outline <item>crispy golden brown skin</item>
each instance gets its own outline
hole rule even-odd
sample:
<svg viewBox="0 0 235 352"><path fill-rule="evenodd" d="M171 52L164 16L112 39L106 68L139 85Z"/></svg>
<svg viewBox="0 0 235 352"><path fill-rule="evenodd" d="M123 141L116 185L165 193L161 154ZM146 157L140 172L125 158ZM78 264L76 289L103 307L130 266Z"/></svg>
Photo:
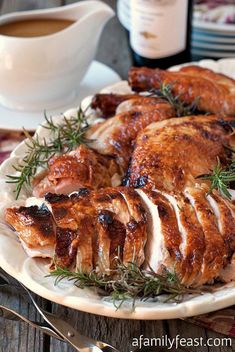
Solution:
<svg viewBox="0 0 235 352"><path fill-rule="evenodd" d="M56 266L69 267L76 270L80 270L88 272L95 268L101 272L106 272L116 265L115 259L117 256L126 264L131 261L135 261L140 266L144 260L144 247L147 239L145 211L141 205L140 198L134 190L121 187L107 188L105 190L93 191L82 189L77 193L75 193L70 196L47 194L46 199L52 208L52 212L57 226L56 233Z"/></svg>
<svg viewBox="0 0 235 352"><path fill-rule="evenodd" d="M224 147L231 145L233 137L230 137L232 131L224 126L226 122L233 119L228 117L223 120L213 115L207 116L201 115L199 116L193 116L169 119L165 121L150 124L143 132L138 135L129 170L129 181L127 184L134 187L141 187L146 186L171 193L179 192L184 190L186 186L191 186L200 181L195 179L199 176L210 173L217 164L217 158L220 158L222 164L227 164L231 153Z"/></svg>
<svg viewBox="0 0 235 352"><path fill-rule="evenodd" d="M191 65L183 68L176 72L145 68L132 68L129 72L129 83L133 90L138 91L148 91L152 89L159 89L161 84L172 84L172 91L175 96L179 96L181 100L189 104L193 103L198 97L198 110L218 114L235 115L235 80L226 76L198 66Z"/></svg>
<svg viewBox="0 0 235 352"><path fill-rule="evenodd" d="M210 71L192 66L182 69L178 74L167 71L143 69L133 69L130 74L133 85L139 90L158 88L160 83L173 83L174 94L180 95L186 102L191 103L197 95L201 95L199 109L218 112L221 106L222 116L203 115L174 118L175 112L172 106L165 101L154 97L134 96L98 95L93 103L106 114L117 112L116 116L93 126L88 131L86 137L93 141L89 144L93 149L82 146L71 153L50 160L48 174L37 187L38 194L43 194L47 191L69 193L76 190L72 195L46 194L46 200L51 211L39 216L38 208L14 208L6 210L6 219L17 231L27 246L44 246L45 228L50 229L50 244L55 245L55 265L85 272L89 272L94 269L105 274L114 268L117 255L124 264L134 261L140 267L150 265L158 274L167 270L175 272L184 285L193 287L212 282L218 278L229 281L234 265L230 264L235 252L235 206L233 202L223 199L217 190L208 195L209 187L207 181L201 180L198 176L210 173L217 164L218 157L224 167L231 159L231 150L235 145L235 139L231 126L234 122L234 118L224 116L233 110L232 96L235 81ZM129 165L124 184L129 187L113 187L113 176L126 170ZM210 100L211 91L218 100ZM224 270L229 265L229 270Z"/></svg>
<svg viewBox="0 0 235 352"><path fill-rule="evenodd" d="M50 205L52 210L52 213L56 223L56 242L55 251L56 259L55 261L57 266L64 267L85 272L90 272L93 268L95 260L96 247L95 210L92 206L89 195L90 195L90 191L84 188L75 194L70 196L64 195L47 194L45 198Z"/></svg>
<svg viewBox="0 0 235 352"><path fill-rule="evenodd" d="M50 246L54 246L55 242L55 228L53 218L49 210L44 206L40 207L36 206L27 207L11 208L6 209L5 216L6 222L10 224L17 231L19 236L26 245L30 248L45 247Z"/></svg>
<svg viewBox="0 0 235 352"><path fill-rule="evenodd" d="M149 98L151 104L135 105L131 111L120 113L104 122L90 127L87 133L87 138L93 140L90 144L90 146L101 154L110 155L116 158L117 162L124 170L126 169L133 150L133 146L138 133L151 123L155 121L159 121L170 118L175 115L175 111L169 103L157 100L157 103L152 104L152 98Z"/></svg>
<svg viewBox="0 0 235 352"><path fill-rule="evenodd" d="M68 194L83 187L88 188L97 189L112 186L112 177L116 175L116 178L121 177L122 173L113 158L106 156L104 156L81 144L76 150L64 155L54 157L49 160L48 167L48 171L46 175L42 180L40 177L38 184L36 178L33 193L36 197L41 197L50 192L59 194L61 193Z"/></svg>
<svg viewBox="0 0 235 352"><path fill-rule="evenodd" d="M228 257L229 253L222 235L218 227L216 216L206 197L205 190L194 187L189 187L186 194L187 198L190 202L190 204L195 210L195 214L203 232L204 236L203 248L198 247L198 245L195 241L197 238L197 232L193 235L194 245L192 242L192 247L196 254L202 254L203 261L197 272L199 275L196 276L196 282L198 286L207 282L211 282L214 278L218 277L220 272L225 264ZM195 218L194 222L190 215L189 221L194 227L196 220ZM194 261L196 257L192 257L192 264Z"/></svg>

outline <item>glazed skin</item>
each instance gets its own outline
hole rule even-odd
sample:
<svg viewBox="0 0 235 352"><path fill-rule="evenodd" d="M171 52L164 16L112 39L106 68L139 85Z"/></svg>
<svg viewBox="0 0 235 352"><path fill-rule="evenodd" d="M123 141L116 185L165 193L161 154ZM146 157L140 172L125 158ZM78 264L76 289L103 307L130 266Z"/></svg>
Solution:
<svg viewBox="0 0 235 352"><path fill-rule="evenodd" d="M181 117L176 118L174 108L164 100L150 96L127 95L123 96L100 94L94 98L98 111L105 115L109 110L114 116L89 128L85 137L90 140L89 146L81 146L71 153L50 159L48 171L43 179L36 180L34 194L46 197L42 200L43 206L12 208L6 209L6 220L17 232L26 251L32 256L40 256L40 249L44 256L55 257L52 267L58 266L86 272L93 270L104 273L114 269L117 255L124 264L134 260L140 267L151 268L158 273L162 273L166 270L177 273L182 285L195 287L218 280L227 282L235 279L235 203L224 198L215 190L209 195L209 183L197 177L211 172L217 164L219 158L223 167L229 163L232 157L231 148L235 148L235 138L233 132L234 117L225 116L232 107L225 92L229 89L232 95L234 81L205 69L190 67L184 69L179 73L141 68L130 70L130 80L134 87L140 90L158 88L159 76L162 80L180 77L176 86L186 90L184 98L190 103L198 93L201 93L199 110L214 111L220 107L221 115L210 114ZM210 92L220 94L220 102L215 102ZM197 89L192 83L198 79ZM32 251L37 248L37 255Z"/></svg>
<svg viewBox="0 0 235 352"><path fill-rule="evenodd" d="M178 72L159 70L161 69L137 68L132 68L129 72L129 83L133 90L139 92L144 91L148 91L154 88L159 89L161 84L171 84L174 95L179 96L181 100L189 104L193 103L197 98L198 102L198 108L200 111L218 114L235 115L235 80L232 79L226 76L198 66L191 65L181 68Z"/></svg>
<svg viewBox="0 0 235 352"><path fill-rule="evenodd" d="M177 118L173 118L165 121L153 123L146 128L137 137L134 150L129 168L129 176L128 185L136 188L142 179L146 186L152 187L166 192L173 193L184 190L186 186L192 186L200 180L195 180L198 176L210 173L216 165L218 156L224 166L232 155L224 146L228 146L235 142L233 137L231 137L225 127L226 121L232 121L232 118L221 119L214 115L207 116L202 115Z"/></svg>
<svg viewBox="0 0 235 352"><path fill-rule="evenodd" d="M129 162L132 153L135 140L139 132L143 130L147 126L153 122L167 119L175 115L175 111L169 103L155 98L140 98L137 103L133 100L128 101L128 111L123 111L108 120L97 125L92 126L87 132L87 138L94 141L89 144L92 149L94 149L102 154L111 155L116 159L118 164L125 170Z"/></svg>
<svg viewBox="0 0 235 352"><path fill-rule="evenodd" d="M113 158L108 156L104 156L81 144L76 150L64 155L54 157L49 160L47 172L38 177L34 182L34 186L33 195L37 197L43 197L46 193L51 192L58 194L64 193L68 194L80 188L86 187L87 188L97 189L120 184L121 180L122 172L121 170Z"/></svg>

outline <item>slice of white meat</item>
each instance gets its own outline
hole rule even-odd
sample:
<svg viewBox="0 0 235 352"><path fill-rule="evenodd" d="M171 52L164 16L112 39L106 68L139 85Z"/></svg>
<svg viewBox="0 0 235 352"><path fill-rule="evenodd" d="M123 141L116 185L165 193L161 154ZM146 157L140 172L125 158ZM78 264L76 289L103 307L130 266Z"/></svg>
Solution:
<svg viewBox="0 0 235 352"><path fill-rule="evenodd" d="M231 210L228 206L224 200L218 193L214 191L213 194L207 196L207 200L208 200L210 205L213 210L217 220L218 226L218 228L227 247L228 252L228 256L231 257L235 250L235 217Z"/></svg>
<svg viewBox="0 0 235 352"><path fill-rule="evenodd" d="M97 270L101 272L107 272L113 267L115 259L119 254L123 260L123 248L126 235L126 229L127 225L130 220L130 215L125 200L119 191L119 188L109 188L95 192L93 192L91 199L92 206L97 210L97 221L96 225L97 233L97 249L98 253L96 265Z"/></svg>
<svg viewBox="0 0 235 352"><path fill-rule="evenodd" d="M137 191L141 198L147 213L147 233L148 231L147 241L145 249L145 267L148 268L148 267L152 268L155 272L160 273L166 269L172 272L176 272L181 278L181 266L182 256L179 248L182 240L174 210L170 202L162 195L158 192L138 189Z"/></svg>
<svg viewBox="0 0 235 352"><path fill-rule="evenodd" d="M147 222L146 213L141 203L141 199L138 193L133 189L127 187L119 188L119 189L126 203L129 213L130 219L126 225L126 235L124 247L123 252L123 263L126 264L132 262L139 266L143 264L145 257L144 249L147 239L146 220Z"/></svg>
<svg viewBox="0 0 235 352"><path fill-rule="evenodd" d="M188 187L185 191L185 193L197 213L197 217L202 227L205 237L205 249L203 257L203 264L201 270L201 276L198 281L199 285L212 282L216 278L218 277L221 270L225 264L228 253L223 237L219 230L219 226L214 212L209 202L206 198L206 194L205 190L200 188L194 187Z"/></svg>
<svg viewBox="0 0 235 352"><path fill-rule="evenodd" d="M176 215L178 226L182 239L181 243L179 248L182 255L181 277L181 281L184 285L189 286L198 286L198 278L200 275L200 270L202 265L204 249L205 241L204 234L201 225L198 220L197 216L193 207L185 196L178 194L173 196L163 192L162 193L168 200L171 204L174 209Z"/></svg>
<svg viewBox="0 0 235 352"><path fill-rule="evenodd" d="M33 205L29 207L8 208L5 212L5 219L8 224L16 231L19 238L25 250L30 257L52 257L53 255L55 243L56 237L55 239L56 228L54 220L49 210L44 203L41 206Z"/></svg>
<svg viewBox="0 0 235 352"><path fill-rule="evenodd" d="M95 210L92 206L89 199L89 193L86 189L81 189L80 192L75 193L70 196L62 195L48 194L46 198L51 207L54 218L57 226L56 235L56 246L55 250L56 256L56 265L58 266L69 267L74 270L85 272L90 272L93 268L93 259L94 255L93 244L95 229L94 223L95 219Z"/></svg>

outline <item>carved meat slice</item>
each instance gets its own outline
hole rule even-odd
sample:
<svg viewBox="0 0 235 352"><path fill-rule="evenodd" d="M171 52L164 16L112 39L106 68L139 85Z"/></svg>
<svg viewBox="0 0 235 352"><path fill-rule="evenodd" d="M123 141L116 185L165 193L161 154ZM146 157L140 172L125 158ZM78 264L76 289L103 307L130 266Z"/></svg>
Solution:
<svg viewBox="0 0 235 352"><path fill-rule="evenodd" d="M103 272L107 271L115 265L114 258L118 256L118 254L122 261L123 255L123 247L126 235L126 225L129 221L130 218L127 206L125 201L117 188L110 188L97 192L93 192L91 199L92 205L97 211L97 244L98 256L96 265L99 271Z"/></svg>
<svg viewBox="0 0 235 352"><path fill-rule="evenodd" d="M144 250L147 239L147 232L146 225L147 219L145 210L142 205L141 198L135 190L130 188L120 188L121 193L126 202L128 208L130 219L126 226L126 234L124 247L123 252L123 260L124 264L131 262L135 262L139 266L144 262L145 256Z"/></svg>
<svg viewBox="0 0 235 352"><path fill-rule="evenodd" d="M201 276L198 281L198 285L203 284L207 282L211 282L218 277L225 263L228 256L228 250L225 244L224 239L222 235L219 230L217 220L213 210L210 204L206 198L205 190L194 187L195 188L187 188L185 193L195 210L197 214L197 218L201 225L205 236L205 250L203 258L203 263L201 271Z"/></svg>
<svg viewBox="0 0 235 352"><path fill-rule="evenodd" d="M198 220L195 210L186 197L180 194L173 196L164 192L162 192L164 196L168 199L174 209L177 218L178 226L182 239L180 250L182 254L182 263L181 269L182 273L180 277L182 283L188 286L197 285L200 274L200 270L203 262L203 258L205 247L205 237L200 223Z"/></svg>
<svg viewBox="0 0 235 352"><path fill-rule="evenodd" d="M79 192L70 196L49 194L46 197L47 202L51 205L52 212L56 222L57 226L56 234L55 261L56 266L68 267L77 270L85 272L90 272L93 268L95 260L95 243L96 239L95 234L95 210L92 206L89 197L89 191L85 189L81 189Z"/></svg>
<svg viewBox="0 0 235 352"><path fill-rule="evenodd" d="M213 210L217 220L218 228L227 247L228 253L228 257L231 257L235 250L235 215L229 207L227 202L216 191L213 191L213 194L207 196L207 200L209 201L210 205Z"/></svg>
<svg viewBox="0 0 235 352"><path fill-rule="evenodd" d="M45 205L39 206L41 207L36 206L13 208L8 208L5 213L5 218L6 222L14 228L17 232L23 246L28 255L32 257L48 257L52 258L54 250L55 240L56 242L55 233L55 225L51 213Z"/></svg>
<svg viewBox="0 0 235 352"><path fill-rule="evenodd" d="M129 72L129 83L133 90L138 91L147 91L154 88L159 89L162 84L172 84L172 91L174 95L180 97L181 100L189 104L193 103L198 98L198 109L201 111L229 115L235 115L235 80L222 74L216 73L208 69L192 65L182 68L176 72L157 69L141 68L132 68Z"/></svg>
<svg viewBox="0 0 235 352"><path fill-rule="evenodd" d="M229 262L221 271L218 279L223 282L228 283L231 281L235 281L235 255L234 253L230 261Z"/></svg>
<svg viewBox="0 0 235 352"><path fill-rule="evenodd" d="M113 159L107 156L101 155L81 144L76 150L64 155L54 157L50 159L48 164L49 168L47 174L43 179L39 179L39 184L36 178L33 194L37 197L43 196L47 193L68 194L81 188L88 188L97 189L114 185L115 186L120 184L121 173L119 168Z"/></svg>
<svg viewBox="0 0 235 352"><path fill-rule="evenodd" d="M146 261L145 266L148 267L148 265L156 272L160 274L166 270L171 272L176 273L182 283L187 286L197 286L203 261L203 256L205 248L205 242L203 230L198 220L194 209L183 195L174 197L168 194L155 191L144 190L137 190L145 205L148 215L148 238L145 251Z"/></svg>
<svg viewBox="0 0 235 352"><path fill-rule="evenodd" d="M158 273L162 273L166 269L172 272L176 272L181 278L182 274L181 265L183 258L180 249L182 239L174 209L170 202L161 194L159 192L151 191L144 189L143 190L139 189L137 191L142 200L145 209L147 214L147 228L148 236L145 251L145 268L149 267Z"/></svg>
<svg viewBox="0 0 235 352"><path fill-rule="evenodd" d="M97 191L89 191L81 188L80 192L72 194L71 196L47 195L46 200L50 205L58 228L56 246L56 261L58 266L64 265L85 271L95 268L101 272L106 272L116 265L115 257L117 257L126 264L130 261L134 261L140 266L144 260L144 248L146 240L146 224L145 211L141 206L139 197L134 190L118 187ZM60 245L63 241L66 245Z"/></svg>

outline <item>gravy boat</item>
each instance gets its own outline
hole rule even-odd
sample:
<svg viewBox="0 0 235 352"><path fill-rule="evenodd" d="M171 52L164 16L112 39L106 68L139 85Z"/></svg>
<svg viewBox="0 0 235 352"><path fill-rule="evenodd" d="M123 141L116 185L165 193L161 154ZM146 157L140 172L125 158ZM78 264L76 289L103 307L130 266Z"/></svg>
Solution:
<svg viewBox="0 0 235 352"><path fill-rule="evenodd" d="M104 26L109 19L114 16L113 10L107 5L100 1L92 0L85 1L76 3L62 7L8 14L0 17L0 25L6 23L23 20L42 19L67 19L75 22L63 30L50 35L34 37L16 37L0 35L0 104L10 109L30 111L48 109L58 107L69 104L76 97L76 91L90 64L94 58L101 33Z"/></svg>

